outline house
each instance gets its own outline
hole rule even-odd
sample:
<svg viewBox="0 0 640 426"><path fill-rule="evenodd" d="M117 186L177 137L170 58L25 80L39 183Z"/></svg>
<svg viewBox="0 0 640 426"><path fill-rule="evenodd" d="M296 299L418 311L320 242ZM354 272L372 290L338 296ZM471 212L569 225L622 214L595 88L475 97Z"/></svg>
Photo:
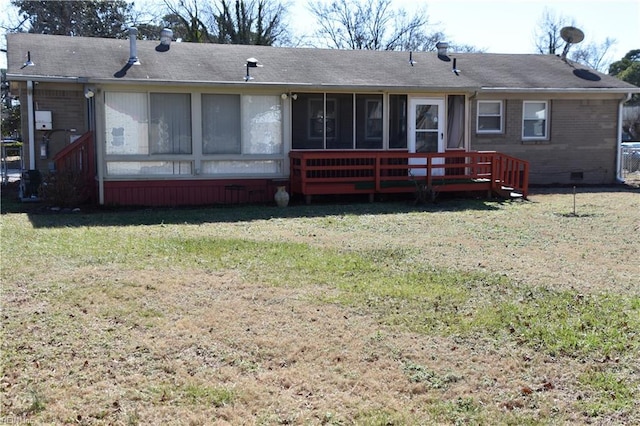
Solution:
<svg viewBox="0 0 640 426"><path fill-rule="evenodd" d="M608 184L616 182L622 104L639 88L554 55L448 53L443 42L438 52L361 51L188 43L136 40L136 29L131 29L128 39L87 38L18 33L7 35L8 71L12 94L21 100L28 170L47 170L74 167L87 174L95 202L102 205L185 205L271 201L277 186L288 186L292 193L308 196L326 193L376 193L427 190L469 190L468 182L480 189L517 189L526 196L527 184Z"/></svg>

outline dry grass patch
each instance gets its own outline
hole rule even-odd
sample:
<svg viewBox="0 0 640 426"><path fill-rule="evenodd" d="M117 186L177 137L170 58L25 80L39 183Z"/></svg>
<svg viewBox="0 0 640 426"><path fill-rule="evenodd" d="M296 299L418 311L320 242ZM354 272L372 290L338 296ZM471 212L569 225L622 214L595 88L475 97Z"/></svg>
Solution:
<svg viewBox="0 0 640 426"><path fill-rule="evenodd" d="M16 249L2 258L2 418L57 424L454 424L639 423L640 294L637 259L640 197L633 191L601 191L578 194L575 215L572 193L539 193L523 204L452 200L419 208L402 204L389 204L276 208L129 212L69 216L10 214L2 215L3 241Z"/></svg>

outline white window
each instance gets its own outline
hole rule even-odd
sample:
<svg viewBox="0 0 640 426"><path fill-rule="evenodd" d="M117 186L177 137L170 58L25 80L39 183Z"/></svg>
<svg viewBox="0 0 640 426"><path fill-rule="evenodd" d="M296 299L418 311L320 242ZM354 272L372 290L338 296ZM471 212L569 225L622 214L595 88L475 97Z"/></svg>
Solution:
<svg viewBox="0 0 640 426"><path fill-rule="evenodd" d="M192 93L152 93L106 92L105 97L106 176L187 176L197 174L201 175L254 176L281 176L285 171L284 144L283 139L281 97L276 95L203 94L192 103ZM195 133L203 137L193 143L192 122L202 122L202 128Z"/></svg>
<svg viewBox="0 0 640 426"><path fill-rule="evenodd" d="M202 94L202 112L203 154L241 154L241 131L240 108L240 95L228 94Z"/></svg>
<svg viewBox="0 0 640 426"><path fill-rule="evenodd" d="M478 101L477 118L477 133L503 133L503 101Z"/></svg>
<svg viewBox="0 0 640 426"><path fill-rule="evenodd" d="M150 148L150 154L191 154L192 150L191 121L191 98L190 94L178 93L150 93L150 130L149 136Z"/></svg>
<svg viewBox="0 0 640 426"><path fill-rule="evenodd" d="M523 139L548 139L548 101L523 101L523 118L522 135Z"/></svg>
<svg viewBox="0 0 640 426"><path fill-rule="evenodd" d="M242 96L242 154L282 154L283 148L281 102L279 96Z"/></svg>
<svg viewBox="0 0 640 426"><path fill-rule="evenodd" d="M105 92L106 150L106 155L149 155L148 130L148 106L146 93L129 93Z"/></svg>

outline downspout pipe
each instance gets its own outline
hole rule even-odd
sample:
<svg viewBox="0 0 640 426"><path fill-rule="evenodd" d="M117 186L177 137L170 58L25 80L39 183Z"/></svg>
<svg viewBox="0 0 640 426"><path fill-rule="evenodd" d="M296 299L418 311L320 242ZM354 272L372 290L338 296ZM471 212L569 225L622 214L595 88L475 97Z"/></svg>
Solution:
<svg viewBox="0 0 640 426"><path fill-rule="evenodd" d="M622 176L622 157L621 153L622 149L621 145L622 141L623 112L624 104L628 102L632 97L633 93L627 93L625 97L619 101L618 115L617 136L617 143L616 166L616 179L618 183L624 183L624 180Z"/></svg>
<svg viewBox="0 0 640 426"><path fill-rule="evenodd" d="M36 154L35 131L35 121L34 106L33 93L34 83L30 79L27 83L27 94L28 128L28 135L29 157L29 170L32 170L36 168Z"/></svg>

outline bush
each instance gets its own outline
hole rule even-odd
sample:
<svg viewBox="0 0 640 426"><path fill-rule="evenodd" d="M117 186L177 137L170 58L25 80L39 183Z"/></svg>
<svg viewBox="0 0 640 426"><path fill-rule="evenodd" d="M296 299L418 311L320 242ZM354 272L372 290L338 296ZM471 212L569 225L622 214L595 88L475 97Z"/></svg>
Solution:
<svg viewBox="0 0 640 426"><path fill-rule="evenodd" d="M87 201L87 196L86 183L79 174L71 172L54 172L46 175L40 188L40 196L46 204L59 207L76 207Z"/></svg>

